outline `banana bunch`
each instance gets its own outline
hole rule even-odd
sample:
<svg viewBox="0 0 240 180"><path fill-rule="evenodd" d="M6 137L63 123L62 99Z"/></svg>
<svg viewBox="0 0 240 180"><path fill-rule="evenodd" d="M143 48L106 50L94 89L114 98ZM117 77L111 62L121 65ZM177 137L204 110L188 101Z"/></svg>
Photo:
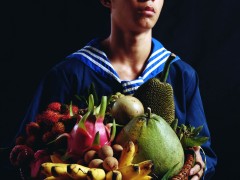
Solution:
<svg viewBox="0 0 240 180"><path fill-rule="evenodd" d="M104 170L105 169L97 168L90 168L82 165L76 164L56 163L50 162L46 162L41 165L41 172L46 176L45 180L54 180L52 179L59 180L69 180L73 179L86 180L105 180L106 174Z"/></svg>
<svg viewBox="0 0 240 180"><path fill-rule="evenodd" d="M152 177L148 175L152 172L153 168L153 162L150 160L146 160L136 164L132 163L133 160L136 152L137 151L137 147L132 141L128 141L124 146L119 159L119 165L117 170L107 172L106 176L106 180L147 180L152 179Z"/></svg>
<svg viewBox="0 0 240 180"><path fill-rule="evenodd" d="M137 147L131 140L125 144L118 160L118 168L110 171L107 171L101 168L91 168L83 165L77 164L70 164L62 162L46 162L41 165L40 171L46 176L45 180L69 180L73 179L86 180L149 180L153 178L149 175L153 169L153 164L152 160L147 160L137 163L132 163L132 162L137 151Z"/></svg>

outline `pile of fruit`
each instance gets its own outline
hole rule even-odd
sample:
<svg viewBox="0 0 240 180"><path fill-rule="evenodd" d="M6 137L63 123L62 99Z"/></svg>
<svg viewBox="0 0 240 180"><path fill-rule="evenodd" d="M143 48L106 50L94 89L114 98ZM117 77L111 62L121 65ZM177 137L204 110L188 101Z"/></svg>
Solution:
<svg viewBox="0 0 240 180"><path fill-rule="evenodd" d="M170 84L166 83L166 79L172 56L167 62L161 79L153 78L141 86L133 96L128 95L124 95L118 92L108 97L103 95L99 104L96 103L96 99L93 93L89 93L87 101L87 107L83 110L72 104L68 105L55 102L49 104L45 111L38 115L35 122L32 122L26 125L26 134L17 138L16 143L10 154L10 161L15 167L20 169L22 178L31 177L31 179L63 179L120 180L142 180L153 179L172 180L177 179L182 180L188 178L190 169L194 164L194 153L188 149L194 146L198 146L207 141L208 137L198 137L201 130L202 126L196 128L189 125L178 125L178 121L175 117L175 111L172 88Z"/></svg>

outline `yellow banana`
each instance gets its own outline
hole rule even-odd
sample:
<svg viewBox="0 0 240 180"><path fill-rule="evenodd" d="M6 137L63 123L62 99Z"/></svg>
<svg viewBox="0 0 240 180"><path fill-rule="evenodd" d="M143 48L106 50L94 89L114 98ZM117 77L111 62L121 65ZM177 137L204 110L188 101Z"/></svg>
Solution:
<svg viewBox="0 0 240 180"><path fill-rule="evenodd" d="M73 179L86 179L87 177L87 173L90 168L87 167L82 165L76 164L71 164L67 165L67 172L69 176Z"/></svg>
<svg viewBox="0 0 240 180"><path fill-rule="evenodd" d="M40 170L44 175L48 176L52 176L52 167L55 166L60 166L65 167L68 165L64 163L58 163L46 162L41 164Z"/></svg>
<svg viewBox="0 0 240 180"><path fill-rule="evenodd" d="M143 161L139 163L138 164L140 168L140 174L138 175L142 176L145 176L152 172L152 171L154 167L153 161L151 160L147 160Z"/></svg>
<svg viewBox="0 0 240 180"><path fill-rule="evenodd" d="M153 167L153 163L152 160L147 160L143 161L139 163L138 162L139 169L140 167L140 172L137 176L132 179L137 180L139 180L145 178L143 177L149 178L145 176L149 175L148 174L152 172L154 165Z"/></svg>
<svg viewBox="0 0 240 180"><path fill-rule="evenodd" d="M112 170L114 171L108 171L106 175L106 180L122 180L122 176L121 172L117 170Z"/></svg>
<svg viewBox="0 0 240 180"><path fill-rule="evenodd" d="M87 179L90 180L105 180L106 176L106 174L104 170L105 169L97 168L90 168L87 173Z"/></svg>
<svg viewBox="0 0 240 180"><path fill-rule="evenodd" d="M122 176L122 179L125 180L129 180L139 175L140 173L140 168L138 164L130 164L130 165L122 167L118 169L117 170L121 172Z"/></svg>
<svg viewBox="0 0 240 180"><path fill-rule="evenodd" d="M148 175L146 176L145 176L135 179L138 180L152 180L154 178Z"/></svg>
<svg viewBox="0 0 240 180"><path fill-rule="evenodd" d="M51 171L52 165L53 167L52 163L47 163L49 162L41 164L40 170L41 172L42 173L47 176L51 176L52 175Z"/></svg>
<svg viewBox="0 0 240 180"><path fill-rule="evenodd" d="M58 165L54 166L51 168L51 172L54 177L68 178L69 176L67 172L67 166L56 166Z"/></svg>
<svg viewBox="0 0 240 180"><path fill-rule="evenodd" d="M71 178L69 177L59 177L49 176L44 179L45 180L71 180Z"/></svg>
<svg viewBox="0 0 240 180"><path fill-rule="evenodd" d="M57 180L58 178L53 176L49 176L44 179L45 180Z"/></svg>
<svg viewBox="0 0 240 180"><path fill-rule="evenodd" d="M136 149L135 148L135 143L134 145L133 141L128 141L124 146L119 159L119 164L118 166L119 168L130 165L131 164L135 154Z"/></svg>

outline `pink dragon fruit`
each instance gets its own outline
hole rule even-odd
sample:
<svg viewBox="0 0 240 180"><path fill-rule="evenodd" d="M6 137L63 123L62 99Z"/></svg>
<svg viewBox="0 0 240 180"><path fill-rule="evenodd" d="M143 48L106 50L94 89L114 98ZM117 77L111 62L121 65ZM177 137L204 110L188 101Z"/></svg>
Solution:
<svg viewBox="0 0 240 180"><path fill-rule="evenodd" d="M101 103L98 107L95 108L94 103L94 98L92 94L89 95L88 104L88 110L86 114L81 118L79 122L77 122L68 136L68 142L67 155L74 159L77 159L82 158L85 152L91 149L93 149L97 150L102 146L106 144L110 145L114 138L115 137L116 129L115 121L109 125L110 124L105 125L104 122L105 113L107 105L107 98L106 96L102 96ZM111 130L111 125L113 128L112 133Z"/></svg>

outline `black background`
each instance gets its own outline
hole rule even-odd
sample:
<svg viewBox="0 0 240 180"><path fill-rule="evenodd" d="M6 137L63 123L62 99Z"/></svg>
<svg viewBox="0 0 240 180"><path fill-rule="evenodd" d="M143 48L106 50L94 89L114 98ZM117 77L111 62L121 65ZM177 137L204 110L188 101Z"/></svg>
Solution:
<svg viewBox="0 0 240 180"><path fill-rule="evenodd" d="M239 111L240 93L240 81L238 73L240 72L239 51L240 45L239 10L240 4L239 0L166 0L160 19L153 31L153 35L163 43L165 47L179 56L194 67L198 73L200 80L200 88L207 118L212 137L212 145L218 157L218 164L216 170L216 174L213 179L238 179L239 159L237 147L238 143L240 119ZM4 147L14 136L32 98L35 90L41 78L53 65L61 60L67 55L79 49L94 37L105 35L109 33L109 12L96 0L83 1L79 0L26 0L22 1L14 0L6 0L1 3L1 26L0 41L1 45L0 96L0 147Z"/></svg>

